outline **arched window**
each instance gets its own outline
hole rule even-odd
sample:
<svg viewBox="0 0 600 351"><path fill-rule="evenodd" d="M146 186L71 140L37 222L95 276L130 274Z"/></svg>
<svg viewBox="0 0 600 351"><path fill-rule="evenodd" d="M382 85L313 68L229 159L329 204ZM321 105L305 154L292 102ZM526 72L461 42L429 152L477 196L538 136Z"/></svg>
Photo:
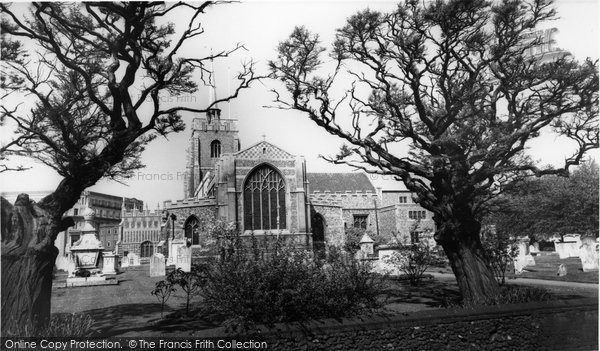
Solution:
<svg viewBox="0 0 600 351"><path fill-rule="evenodd" d="M140 257L148 257L152 256L153 252L153 246L152 242L148 241L146 241L142 243L140 249Z"/></svg>
<svg viewBox="0 0 600 351"><path fill-rule="evenodd" d="M221 153L221 145L220 141L216 140L215 140L211 142L211 158L216 158L220 157Z"/></svg>
<svg viewBox="0 0 600 351"><path fill-rule="evenodd" d="M284 180L278 172L270 166L265 165L254 170L247 179L244 188L244 226L245 230L255 230L286 229L285 189L285 184Z"/></svg>
<svg viewBox="0 0 600 351"><path fill-rule="evenodd" d="M193 246L194 245L199 245L200 243L200 223L197 217L193 216L190 216L186 221L184 226L185 230L185 237L191 241Z"/></svg>

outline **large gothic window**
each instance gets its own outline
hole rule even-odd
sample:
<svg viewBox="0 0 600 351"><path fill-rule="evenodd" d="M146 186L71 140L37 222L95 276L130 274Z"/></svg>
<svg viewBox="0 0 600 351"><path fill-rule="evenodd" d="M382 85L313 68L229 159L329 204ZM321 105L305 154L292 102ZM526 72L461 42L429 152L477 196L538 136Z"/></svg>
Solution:
<svg viewBox="0 0 600 351"><path fill-rule="evenodd" d="M152 242L148 241L146 241L142 243L140 249L140 257L148 257L152 256L153 252L153 246Z"/></svg>
<svg viewBox="0 0 600 351"><path fill-rule="evenodd" d="M285 184L283 179L280 174L271 167L265 165L254 170L248 178L244 186L244 228L248 230L286 229L285 189Z"/></svg>
<svg viewBox="0 0 600 351"><path fill-rule="evenodd" d="M200 223L197 217L193 216L191 216L186 220L184 228L185 228L185 237L191 241L192 245L199 245L200 243Z"/></svg>
<svg viewBox="0 0 600 351"><path fill-rule="evenodd" d="M216 140L215 140L211 142L211 158L216 158L220 157L221 153L221 145L220 141Z"/></svg>

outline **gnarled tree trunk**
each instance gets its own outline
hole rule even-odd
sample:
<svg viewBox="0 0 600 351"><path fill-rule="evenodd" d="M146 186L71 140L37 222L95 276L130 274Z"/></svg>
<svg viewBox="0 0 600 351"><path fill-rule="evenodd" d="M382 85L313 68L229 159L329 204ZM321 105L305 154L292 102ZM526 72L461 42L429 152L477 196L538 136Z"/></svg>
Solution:
<svg viewBox="0 0 600 351"><path fill-rule="evenodd" d="M436 235L436 241L441 244L449 260L451 266L456 278L462 297L464 303L473 304L485 304L496 298L499 292L499 286L495 278L492 268L484 254L483 248L479 236L481 227L480 223L473 218L456 216L458 217L448 218L440 223L436 223L438 227Z"/></svg>
<svg viewBox="0 0 600 351"><path fill-rule="evenodd" d="M72 220L67 219L53 218L38 206L25 194L20 194L13 207L6 199L1 198L1 216L2 220L1 237L1 261L2 265L1 274L1 307L2 329L6 334L21 335L34 335L47 324L50 316L50 305L53 269L58 250L54 245L54 241L58 233L72 224Z"/></svg>

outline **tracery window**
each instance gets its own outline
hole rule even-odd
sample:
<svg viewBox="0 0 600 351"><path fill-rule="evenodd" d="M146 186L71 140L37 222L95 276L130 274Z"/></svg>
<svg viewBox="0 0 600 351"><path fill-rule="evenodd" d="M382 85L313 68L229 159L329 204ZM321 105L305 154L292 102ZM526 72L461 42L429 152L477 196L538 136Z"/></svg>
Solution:
<svg viewBox="0 0 600 351"><path fill-rule="evenodd" d="M211 158L216 158L220 157L221 153L221 145L220 141L216 140L215 140L211 142Z"/></svg>
<svg viewBox="0 0 600 351"><path fill-rule="evenodd" d="M367 223L368 215L355 215L353 216L354 224L353 222L353 227L357 228L366 229L367 227Z"/></svg>
<svg viewBox="0 0 600 351"><path fill-rule="evenodd" d="M261 230L282 229L286 229L285 182L281 175L272 167L265 165L256 169L250 174L244 186L244 228L247 230Z"/></svg>
<svg viewBox="0 0 600 351"><path fill-rule="evenodd" d="M187 219L184 226L185 230L185 237L191 241L193 246L194 245L199 245L200 243L200 223L197 217L193 216L192 216Z"/></svg>
<svg viewBox="0 0 600 351"><path fill-rule="evenodd" d="M153 246L152 242L148 241L146 241L142 243L140 249L140 257L148 257L152 256L153 252Z"/></svg>

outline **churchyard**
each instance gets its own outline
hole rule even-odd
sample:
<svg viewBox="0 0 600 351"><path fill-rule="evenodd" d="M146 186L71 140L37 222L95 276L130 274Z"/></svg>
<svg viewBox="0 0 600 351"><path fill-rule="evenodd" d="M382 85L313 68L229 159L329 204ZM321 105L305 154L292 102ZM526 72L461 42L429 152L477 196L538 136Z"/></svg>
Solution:
<svg viewBox="0 0 600 351"><path fill-rule="evenodd" d="M157 269L156 262L131 266L127 263L116 276L117 285L111 285L84 287L64 287L68 276L62 272L58 272L55 277L52 295L52 314L87 314L93 319L92 334L98 337L131 336L185 336L222 327L223 318L217 315L203 314L202 298L197 296L192 297L190 305L190 316L185 315L186 296L179 288L165 304L163 313L159 300L150 293L158 282L165 279L167 261L159 255L158 262L163 262L162 267ZM429 267L420 283L413 286L406 280L399 280L397 276L390 276L385 279L379 298L383 307L375 312L367 312L367 316L373 313L392 317L412 312L442 310L453 307L460 295L456 280L448 267ZM582 272L580 258L570 258L560 259L557 253L547 252L537 257L535 266L527 266L521 274L508 273L507 288L526 287L545 290L548 294L547 299L553 301L567 301L585 298L598 299L597 272ZM568 274L561 277L556 276L557 267L562 264L567 266Z"/></svg>

